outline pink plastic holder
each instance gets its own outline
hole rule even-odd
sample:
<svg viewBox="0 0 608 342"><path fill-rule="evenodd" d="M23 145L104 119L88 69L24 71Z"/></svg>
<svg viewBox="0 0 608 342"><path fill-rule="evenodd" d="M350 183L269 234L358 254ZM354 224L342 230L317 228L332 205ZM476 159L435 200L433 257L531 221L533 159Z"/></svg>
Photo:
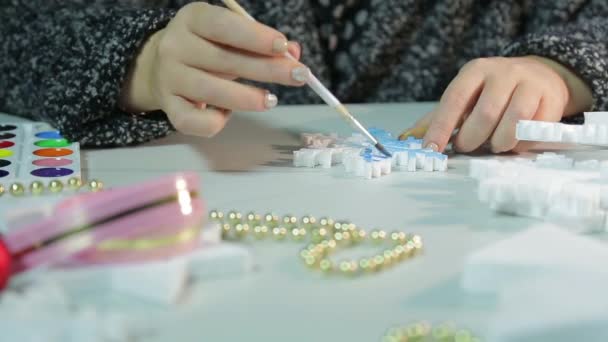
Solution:
<svg viewBox="0 0 608 342"><path fill-rule="evenodd" d="M163 259L188 252L197 247L200 240L198 236L206 218L204 202L200 197L199 187L200 183L198 175L191 173L179 173L136 185L93 193L75 195L54 205L51 210L47 208L35 208L31 210L40 216L34 223L24 212L18 217L11 218L8 223L8 233L3 239L13 257L13 271L18 272L41 266L77 266L94 264L136 262Z"/></svg>

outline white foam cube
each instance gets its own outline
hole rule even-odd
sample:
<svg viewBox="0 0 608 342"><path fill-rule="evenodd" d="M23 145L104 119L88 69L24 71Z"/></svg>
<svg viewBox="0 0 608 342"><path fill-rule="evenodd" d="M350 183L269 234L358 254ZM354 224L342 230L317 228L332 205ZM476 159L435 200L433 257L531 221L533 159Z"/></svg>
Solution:
<svg viewBox="0 0 608 342"><path fill-rule="evenodd" d="M540 224L531 228L478 250L467 257L465 264L465 270L462 280L462 286L467 290L473 292L498 292L525 278L533 279L541 274L554 274L564 272L570 272L574 274L587 272L608 275L608 270L604 266L608 261L608 246L604 243L592 238L576 234L551 224Z"/></svg>
<svg viewBox="0 0 608 342"><path fill-rule="evenodd" d="M166 304L172 304L176 302L184 289L188 278L188 262L186 258L180 257L168 261L150 262L131 265L113 266L104 266L111 281L111 287L113 291L138 298L155 303Z"/></svg>
<svg viewBox="0 0 608 342"><path fill-rule="evenodd" d="M317 153L315 163L316 165L320 165L323 168L331 168L332 158L332 152L334 152L330 149L322 149Z"/></svg>
<svg viewBox="0 0 608 342"><path fill-rule="evenodd" d="M416 171L417 163L417 158L415 154L410 154L410 156L408 159L407 170L410 172L414 172Z"/></svg>
<svg viewBox="0 0 608 342"><path fill-rule="evenodd" d="M188 267L190 276L196 280L225 277L226 276L232 276L244 274L252 271L255 265L250 250L241 245L225 242L216 246L207 247L203 246L199 249L188 256Z"/></svg>

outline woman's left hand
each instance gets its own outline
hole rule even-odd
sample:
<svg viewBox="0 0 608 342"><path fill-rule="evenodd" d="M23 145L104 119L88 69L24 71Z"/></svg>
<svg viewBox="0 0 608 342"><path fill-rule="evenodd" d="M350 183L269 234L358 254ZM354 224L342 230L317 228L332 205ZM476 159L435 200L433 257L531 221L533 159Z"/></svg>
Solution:
<svg viewBox="0 0 608 342"><path fill-rule="evenodd" d="M515 127L519 120L559 121L563 117L587 110L592 104L591 92L582 80L565 67L551 60L535 56L506 58L501 57L476 59L466 64L446 89L437 107L430 113L424 117L411 129L402 134L402 138L422 132L424 136L425 146L442 152L451 139L455 150L459 152L470 152L476 150L483 144L489 141L492 152L497 153L513 150L524 150L530 147L530 143L518 143L515 137ZM458 128L458 132L452 139L453 131Z"/></svg>

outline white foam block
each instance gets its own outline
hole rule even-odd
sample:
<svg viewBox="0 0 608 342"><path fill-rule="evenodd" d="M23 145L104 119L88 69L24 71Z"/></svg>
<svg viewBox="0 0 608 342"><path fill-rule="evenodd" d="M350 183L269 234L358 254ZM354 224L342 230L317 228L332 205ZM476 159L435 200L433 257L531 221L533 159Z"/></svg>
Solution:
<svg viewBox="0 0 608 342"><path fill-rule="evenodd" d="M224 276L232 276L247 273L252 271L254 267L254 262L250 250L241 245L224 242L222 244L208 248L203 248L191 254L189 258L189 268L191 277L197 280L212 278L216 278Z"/></svg>
<svg viewBox="0 0 608 342"><path fill-rule="evenodd" d="M513 236L476 251L466 258L462 286L467 290L473 292L499 292L517 282L521 281L525 278L533 278L543 275L560 274L566 272L570 274L585 273L608 274L608 270L605 266L608 262L608 246L604 243L589 237L576 234L551 224L540 224Z"/></svg>
<svg viewBox="0 0 608 342"><path fill-rule="evenodd" d="M142 263L133 265L128 265L103 267L110 277L111 287L112 291L144 300L165 305L176 303L185 287L188 277L188 260L185 258L177 258L172 260L157 262Z"/></svg>
<svg viewBox="0 0 608 342"><path fill-rule="evenodd" d="M608 340L608 302L604 300L608 279L605 275L581 274L574 276L565 273L548 277L538 277L530 281L524 281L506 288L500 293L496 316L491 319L488 341L502 342L513 341L540 341L563 342L581 341L590 342L603 342Z"/></svg>
<svg viewBox="0 0 608 342"><path fill-rule="evenodd" d="M572 125L560 123L548 122L529 120L520 120L516 126L516 139L524 141L554 142L561 143L571 143L602 146L607 146L608 142L608 120L604 113L586 113L585 125Z"/></svg>

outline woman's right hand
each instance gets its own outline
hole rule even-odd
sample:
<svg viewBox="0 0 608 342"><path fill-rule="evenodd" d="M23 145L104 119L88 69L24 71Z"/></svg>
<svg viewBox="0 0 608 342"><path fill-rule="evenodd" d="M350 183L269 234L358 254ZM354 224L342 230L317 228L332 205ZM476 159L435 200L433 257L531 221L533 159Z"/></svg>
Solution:
<svg viewBox="0 0 608 342"><path fill-rule="evenodd" d="M264 111L276 106L278 100L276 96L264 90L236 82L237 78L269 83L275 83L290 86L303 86L310 71L304 65L284 57L284 52L288 51L299 60L301 51L298 43L288 42L283 34L262 24L250 20L225 8L214 6L201 2L196 2L183 7L166 27L152 35L144 45L132 68L121 93L121 106L130 111L139 112L163 110L175 128L185 134L210 137L219 132L226 124L230 111Z"/></svg>

